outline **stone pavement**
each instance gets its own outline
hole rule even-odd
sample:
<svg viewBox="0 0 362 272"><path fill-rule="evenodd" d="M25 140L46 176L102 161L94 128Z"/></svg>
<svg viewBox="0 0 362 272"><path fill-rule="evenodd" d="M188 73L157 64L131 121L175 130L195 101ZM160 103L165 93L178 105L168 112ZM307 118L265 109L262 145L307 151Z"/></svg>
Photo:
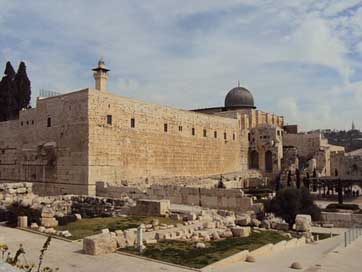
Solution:
<svg viewBox="0 0 362 272"><path fill-rule="evenodd" d="M326 272L324 271L333 272L354 272L362 270L362 236L360 238L353 242L346 248L343 247L343 245L339 247L332 251L323 258L318 264L318 266L313 266L304 271L312 272L316 271L321 272Z"/></svg>
<svg viewBox="0 0 362 272"><path fill-rule="evenodd" d="M101 256L94 256L86 255L81 253L82 243L76 242L68 242L56 239L52 239L49 249L45 254L44 261L44 266L59 267L61 271L72 272L90 272L94 271L97 272L101 271L114 272L131 272L160 271L180 272L191 271L189 270L178 267L127 256L115 253ZM37 262L42 247L47 237L41 235L2 226L0 226L0 235L9 247L12 253L18 249L20 243L22 244L26 252L26 257L28 261Z"/></svg>

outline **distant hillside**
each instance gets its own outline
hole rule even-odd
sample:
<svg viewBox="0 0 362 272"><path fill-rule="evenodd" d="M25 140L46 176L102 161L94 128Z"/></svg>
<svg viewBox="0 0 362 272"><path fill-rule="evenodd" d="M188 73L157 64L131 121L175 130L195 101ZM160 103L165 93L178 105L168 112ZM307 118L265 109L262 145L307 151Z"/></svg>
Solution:
<svg viewBox="0 0 362 272"><path fill-rule="evenodd" d="M350 152L362 148L362 132L356 129L352 129L354 130L344 131L332 131L328 130L323 132L324 135L328 140L330 144L337 145L345 147L345 152Z"/></svg>

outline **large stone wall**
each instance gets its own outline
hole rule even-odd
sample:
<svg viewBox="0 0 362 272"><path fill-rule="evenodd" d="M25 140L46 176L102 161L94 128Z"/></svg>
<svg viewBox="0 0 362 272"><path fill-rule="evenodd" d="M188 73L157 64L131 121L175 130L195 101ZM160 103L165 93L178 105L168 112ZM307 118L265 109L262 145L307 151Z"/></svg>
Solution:
<svg viewBox="0 0 362 272"><path fill-rule="evenodd" d="M333 224L335 228L336 227L350 228L351 227L361 227L362 225L362 214L350 213L340 213L322 212L322 219L324 223Z"/></svg>
<svg viewBox="0 0 362 272"><path fill-rule="evenodd" d="M243 164L241 158L246 158L241 153L241 142L247 142L247 135L241 133L238 119L225 118L182 110L178 110L163 106L141 102L107 93L89 90L89 183L93 185L98 181L115 182L125 179L129 180L157 176L200 176L225 173L246 170L246 159ZM112 124L107 124L107 115L112 117ZM131 128L131 119L135 120L135 127ZM167 124L167 133L163 130ZM196 135L191 134L193 128Z"/></svg>
<svg viewBox="0 0 362 272"><path fill-rule="evenodd" d="M88 186L88 156L87 152L88 140L88 121L87 117L88 99L87 89L69 94L43 99L38 99L36 108L20 111L19 120L0 122L0 182L11 182L26 181L34 183L34 191L46 194L61 194L66 193L85 194L89 193Z"/></svg>
<svg viewBox="0 0 362 272"><path fill-rule="evenodd" d="M172 204L180 204L193 205L211 208L231 210L243 212L257 208L250 197L246 197L240 189L227 189L205 188L188 187L172 185L160 185L154 184L145 190L141 190L134 187L106 185L100 182L101 183L97 183L97 196L109 197L110 196L116 198L128 196L133 199L169 199Z"/></svg>
<svg viewBox="0 0 362 272"><path fill-rule="evenodd" d="M337 169L339 176L362 176L362 156L351 156L347 155L343 152L331 152L331 171L333 176L335 173L335 169Z"/></svg>
<svg viewBox="0 0 362 272"><path fill-rule="evenodd" d="M228 118L176 109L142 102L91 89L37 100L37 108L21 111L19 120L0 122L0 182L14 182L25 181L34 183L33 189L36 193L57 195L66 193L95 195L95 181L117 182L126 180L130 182L144 182L153 178L217 175L241 171L247 175L247 157L248 145L247 132L240 127L240 119ZM131 118L135 120L135 127L131 128ZM111 118L111 124L107 124L107 119ZM163 130L167 124L167 133ZM191 132L195 129L195 135Z"/></svg>

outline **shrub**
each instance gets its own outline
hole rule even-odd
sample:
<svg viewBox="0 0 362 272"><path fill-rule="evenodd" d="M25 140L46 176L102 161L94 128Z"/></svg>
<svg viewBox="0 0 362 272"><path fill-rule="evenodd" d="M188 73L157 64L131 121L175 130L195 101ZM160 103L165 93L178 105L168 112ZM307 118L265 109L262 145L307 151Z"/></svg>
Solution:
<svg viewBox="0 0 362 272"><path fill-rule="evenodd" d="M288 223L291 228L295 222L295 218L297 214L310 214L313 220L320 220L321 216L321 211L318 206L315 205L312 197L308 190L304 188L299 189L295 188L285 188L285 189L278 191L276 196L271 200L270 204L265 207L266 212L271 212L278 216L282 218Z"/></svg>
<svg viewBox="0 0 362 272"><path fill-rule="evenodd" d="M7 216L6 220L8 225L12 226L16 226L17 224L17 217L20 216L27 216L29 224L31 223L35 223L40 224L41 211L39 210L33 209L29 207L24 207L22 206L18 203L14 203L7 207Z"/></svg>
<svg viewBox="0 0 362 272"><path fill-rule="evenodd" d="M330 204L325 208L329 210L337 209L354 210L359 210L359 205L355 204L343 204L334 203Z"/></svg>

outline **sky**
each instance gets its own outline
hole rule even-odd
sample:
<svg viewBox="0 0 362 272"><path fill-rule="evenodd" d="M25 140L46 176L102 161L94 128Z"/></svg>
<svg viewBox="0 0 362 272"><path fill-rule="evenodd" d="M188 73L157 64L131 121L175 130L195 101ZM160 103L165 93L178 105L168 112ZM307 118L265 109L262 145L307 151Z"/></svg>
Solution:
<svg viewBox="0 0 362 272"><path fill-rule="evenodd" d="M362 0L173 0L115 0L99 1L87 0L67 1L40 0L34 1L0 0L0 77L7 61L11 61L16 70L20 61L25 61L32 85L33 101L41 89L64 93L95 86L91 70L102 56L110 71L109 91L123 96L184 109L190 109L223 106L225 96L238 82L251 91L258 109L284 116L287 124L298 124L302 130L323 128L338 129L350 129L353 119L358 129L362 127Z"/></svg>

